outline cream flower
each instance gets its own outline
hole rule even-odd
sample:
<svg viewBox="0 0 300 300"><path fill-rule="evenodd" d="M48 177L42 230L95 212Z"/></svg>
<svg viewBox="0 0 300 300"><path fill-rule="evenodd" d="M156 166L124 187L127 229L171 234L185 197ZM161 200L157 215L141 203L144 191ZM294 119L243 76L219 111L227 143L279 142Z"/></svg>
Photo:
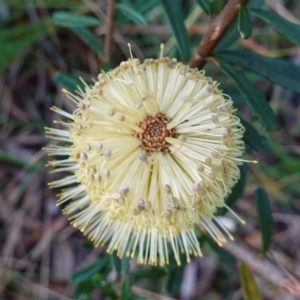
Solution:
<svg viewBox="0 0 300 300"><path fill-rule="evenodd" d="M218 207L226 206L224 200L241 175L237 166L242 160L238 158L243 154L244 146L242 139L244 129L234 111L230 97L219 91L217 82L205 76L203 71L198 71L167 57L162 57L158 59L147 59L142 63L137 59L130 59L108 73L101 73L93 86L85 85L85 90L80 89L76 94L66 92L78 108L71 114L54 107L54 111L67 118L69 122L61 122L66 129L47 128L48 135L52 138L64 142L61 146L54 146L47 149L50 155L67 157L60 160L50 161L49 165L56 167L55 172L71 172L71 175L50 183L51 187L65 187L59 195L58 204L63 206L63 212L69 216L72 224L86 234L97 246L108 243L108 253L116 250L120 258L124 255L138 256L138 262L143 264L164 265L169 263L169 244L173 251L177 262L180 265L180 251L185 253L188 262L191 255L202 256L193 227L198 224L216 240L220 246L225 240L222 230L232 238L226 229L214 215Z"/></svg>

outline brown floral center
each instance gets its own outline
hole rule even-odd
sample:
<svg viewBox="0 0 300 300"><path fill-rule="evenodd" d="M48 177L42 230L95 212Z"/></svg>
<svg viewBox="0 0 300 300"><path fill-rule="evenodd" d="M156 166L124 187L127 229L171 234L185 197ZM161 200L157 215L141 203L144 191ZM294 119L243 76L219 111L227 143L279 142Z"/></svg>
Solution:
<svg viewBox="0 0 300 300"><path fill-rule="evenodd" d="M170 145L166 140L167 137L175 137L175 133L173 129L169 130L167 128L167 124L170 122L166 116L160 113L155 116L155 117L148 115L144 121L137 124L140 128L144 130L142 133L134 132L134 136L138 138L142 141L141 148L145 150L147 154L160 151L164 153L168 151L168 146Z"/></svg>

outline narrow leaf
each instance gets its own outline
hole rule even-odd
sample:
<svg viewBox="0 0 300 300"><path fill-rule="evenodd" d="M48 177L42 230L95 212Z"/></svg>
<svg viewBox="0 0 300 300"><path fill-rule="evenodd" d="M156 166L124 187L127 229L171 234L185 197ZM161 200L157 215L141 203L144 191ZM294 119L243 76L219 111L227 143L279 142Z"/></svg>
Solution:
<svg viewBox="0 0 300 300"><path fill-rule="evenodd" d="M243 39L247 39L251 36L252 32L252 23L250 15L248 8L244 5L241 4L239 9L238 18L238 29L240 33L240 35Z"/></svg>
<svg viewBox="0 0 300 300"><path fill-rule="evenodd" d="M300 26L296 24L290 22L283 18L277 14L273 13L274 12L258 9L251 9L250 12L253 15L262 19L269 24L273 26L281 33L289 39L299 47L300 47Z"/></svg>
<svg viewBox="0 0 300 300"><path fill-rule="evenodd" d="M96 26L100 24L99 20L96 18L89 16L85 16L72 13L63 11L58 11L53 13L51 17L54 24L59 25L65 27L83 27Z"/></svg>
<svg viewBox="0 0 300 300"><path fill-rule="evenodd" d="M232 189L232 191L229 195L226 200L226 205L230 207L232 207L236 202L236 201L242 197L243 193L246 183L246 177L248 168L246 165L242 165L239 169L240 169L240 178L236 184ZM224 207L218 209L217 215L222 215L226 213L227 211L228 210Z"/></svg>
<svg viewBox="0 0 300 300"><path fill-rule="evenodd" d="M219 256L222 261L229 265L235 266L236 264L236 259L233 255L223 248L222 248L215 243L215 241L210 240L212 239L207 238L206 241L208 244L209 248L210 248Z"/></svg>
<svg viewBox="0 0 300 300"><path fill-rule="evenodd" d="M259 300L263 300L263 299L259 290L257 286L254 278L250 270L246 264L242 262L239 262L239 270L242 288L243 288L243 299L246 300L254 300L252 299Z"/></svg>
<svg viewBox="0 0 300 300"><path fill-rule="evenodd" d="M166 275L167 274L167 270L165 268L155 267L150 267L152 268L138 270L130 272L128 273L131 275L137 278L158 278Z"/></svg>
<svg viewBox="0 0 300 300"><path fill-rule="evenodd" d="M253 71L263 76L268 80L277 84L283 86L296 92L300 93L300 87L299 83L300 73L300 67L293 63L276 58L270 58L266 57L250 52L231 50L221 51L216 53L216 57L227 60L229 62L243 67Z"/></svg>
<svg viewBox="0 0 300 300"><path fill-rule="evenodd" d="M94 285L94 287L101 291L104 295L109 296L106 298L105 296L105 299L117 299L116 291L115 287L111 283L106 280L106 276L102 275L104 274L96 274L92 277L92 281Z"/></svg>
<svg viewBox="0 0 300 300"><path fill-rule="evenodd" d="M168 277L166 285L166 289L169 294L177 294L180 288L184 273L184 266L176 266L178 267L168 273Z"/></svg>
<svg viewBox="0 0 300 300"><path fill-rule="evenodd" d="M143 1L145 0L140 0L132 4L131 2L131 5L132 9L138 13L145 19L144 16L155 7L158 5L158 0L151 0ZM117 10L116 23L116 24L119 28L120 27L127 24L131 21L129 17L126 14L120 13L119 14Z"/></svg>
<svg viewBox="0 0 300 300"><path fill-rule="evenodd" d="M242 125L245 127L245 131L243 139L249 147L253 149L259 153L263 155L270 153L271 149L269 144L265 136L261 135L251 124L243 120L241 120Z"/></svg>
<svg viewBox="0 0 300 300"><path fill-rule="evenodd" d="M95 274L103 269L108 266L109 262L108 256L104 256L106 257L102 257L99 259L94 263L88 267L84 269L78 271L73 274L70 279L71 283L76 285L84 281L88 280Z"/></svg>
<svg viewBox="0 0 300 300"><path fill-rule="evenodd" d="M142 26L146 26L147 24L147 22L143 15L136 10L129 6L124 3L120 3L116 5L118 10L119 11L125 16L136 24Z"/></svg>
<svg viewBox="0 0 300 300"><path fill-rule="evenodd" d="M33 164L17 155L14 154L10 152L5 151L1 149L0 150L0 161L4 161L10 164L14 165L18 167L25 168L31 171L37 171L41 169L42 167L43 166L39 163L35 163Z"/></svg>
<svg viewBox="0 0 300 300"><path fill-rule="evenodd" d="M130 281L129 279L125 279L123 283L122 282L121 291L121 298L119 299L124 300L132 300L131 285Z"/></svg>
<svg viewBox="0 0 300 300"><path fill-rule="evenodd" d="M237 28L237 21L235 21L230 27L222 38L218 46L217 45L217 49L225 49L227 48L239 38L239 32ZM254 8L259 8L264 4L264 0L250 0L247 6L249 8L247 9ZM251 16L251 22L253 22L255 18L254 16Z"/></svg>
<svg viewBox="0 0 300 300"><path fill-rule="evenodd" d="M82 85L82 83L77 79L67 74L62 72L58 72L53 78L53 79L56 84L66 88L66 89L70 91L74 91L76 90L78 85Z"/></svg>
<svg viewBox="0 0 300 300"><path fill-rule="evenodd" d="M124 256L122 259L117 256L115 252L114 251L111 255L112 262L115 267L116 270L119 275L123 275L127 273L129 269L130 257Z"/></svg>
<svg viewBox="0 0 300 300"><path fill-rule="evenodd" d="M210 0L195 0L196 2L202 9L205 13L205 14L210 15L212 14L212 6Z"/></svg>
<svg viewBox="0 0 300 300"><path fill-rule="evenodd" d="M259 220L260 228L262 236L262 252L264 255L267 251L269 247L271 241L272 229L272 213L268 195L264 189L265 188L259 187L255 192L255 202L258 216Z"/></svg>
<svg viewBox="0 0 300 300"><path fill-rule="evenodd" d="M140 14L145 14L158 5L158 0L152 0L144 1L146 0L141 0L134 4L135 11L136 9Z"/></svg>
<svg viewBox="0 0 300 300"><path fill-rule="evenodd" d="M251 82L244 76L242 72L239 72L234 69L232 65L229 64L225 61L218 58L217 59L223 72L233 80L236 86L241 93L254 114L258 117L260 122L265 128L269 129L273 129L277 127L276 119L272 110L266 101L262 93L252 86Z"/></svg>
<svg viewBox="0 0 300 300"><path fill-rule="evenodd" d="M191 55L191 50L190 43L185 26L180 1L166 0L159 0L162 6L166 15L171 28L177 42L177 46L183 61L186 62L190 59Z"/></svg>
<svg viewBox="0 0 300 300"><path fill-rule="evenodd" d="M84 27L74 27L70 29L77 35L93 50L97 53L99 53L103 54L103 49L96 36L88 29Z"/></svg>

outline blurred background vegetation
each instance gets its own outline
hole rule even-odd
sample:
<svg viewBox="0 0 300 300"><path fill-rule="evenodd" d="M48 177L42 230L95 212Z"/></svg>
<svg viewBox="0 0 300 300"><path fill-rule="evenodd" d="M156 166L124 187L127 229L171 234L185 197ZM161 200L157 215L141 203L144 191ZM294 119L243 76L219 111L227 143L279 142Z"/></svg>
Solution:
<svg viewBox="0 0 300 300"><path fill-rule="evenodd" d="M49 189L46 184L54 179L45 168L47 157L41 148L49 143L44 134L44 126L51 126L56 118L49 108L53 105L69 110L74 108L62 92L62 87L73 91L80 82L78 76L89 82L102 70L107 71L129 57L127 43L131 43L134 56L141 59L158 56L161 42L165 44L164 55L188 62L208 28L210 22L222 9L228 0L205 0L122 0L116 1L113 21L108 18L108 1L76 0L0 0L0 241L0 299L180 299L227 300L252 299L288 300L297 298L276 285L272 285L258 274L254 280L247 265L239 263L235 256L217 246L204 236L199 236L205 257L193 260L190 264L177 267L175 261L165 268L140 266L133 260L119 259L114 255L107 255L104 248L96 248L71 226L55 204L55 191ZM300 66L300 27L292 24L300 24L300 2L296 0L250 0L248 6L240 8L239 19L230 28L205 66L208 75L221 82L221 89L232 97L246 128L247 158L256 159L259 164L248 164L242 170L242 178L228 200L247 222L245 226L237 225L228 215L222 216L237 238L269 259L299 287L300 265L299 213L300 179ZM107 27L113 26L112 43L107 43ZM254 9L262 9L274 14L265 16ZM249 38L241 40L240 35Z"/></svg>

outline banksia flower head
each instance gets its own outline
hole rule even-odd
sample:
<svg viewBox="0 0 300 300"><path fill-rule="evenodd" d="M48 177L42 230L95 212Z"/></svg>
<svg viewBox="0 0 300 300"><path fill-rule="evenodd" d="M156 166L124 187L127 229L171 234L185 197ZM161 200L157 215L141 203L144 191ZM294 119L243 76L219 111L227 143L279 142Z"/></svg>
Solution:
<svg viewBox="0 0 300 300"><path fill-rule="evenodd" d="M180 252L185 253L188 262L191 255L202 256L201 252L193 227L198 224L220 245L226 241L222 231L231 238L230 234L214 215L218 207L226 206L224 200L241 175L237 166L242 161L239 157L243 154L244 146L242 139L244 129L241 125L239 118L235 116L231 98L218 89L218 83L205 76L203 71L192 69L176 60L161 56L159 59L147 59L142 63L132 58L122 63L115 69L107 73L101 73L93 86L85 85L85 90L80 89L74 94L66 92L70 99L78 106L72 115L54 106L53 110L69 120L61 123L65 129L47 128L48 136L63 143L46 149L50 155L67 157L48 163L56 168L54 172L70 172L71 175L50 183L51 187L65 187L59 195L58 204L63 207L63 212L69 216L72 224L86 234L97 245L108 244L108 252L116 251L120 257L125 255L138 256L138 262L143 264L164 265L169 263L169 247L173 250L176 261L180 264Z"/></svg>

